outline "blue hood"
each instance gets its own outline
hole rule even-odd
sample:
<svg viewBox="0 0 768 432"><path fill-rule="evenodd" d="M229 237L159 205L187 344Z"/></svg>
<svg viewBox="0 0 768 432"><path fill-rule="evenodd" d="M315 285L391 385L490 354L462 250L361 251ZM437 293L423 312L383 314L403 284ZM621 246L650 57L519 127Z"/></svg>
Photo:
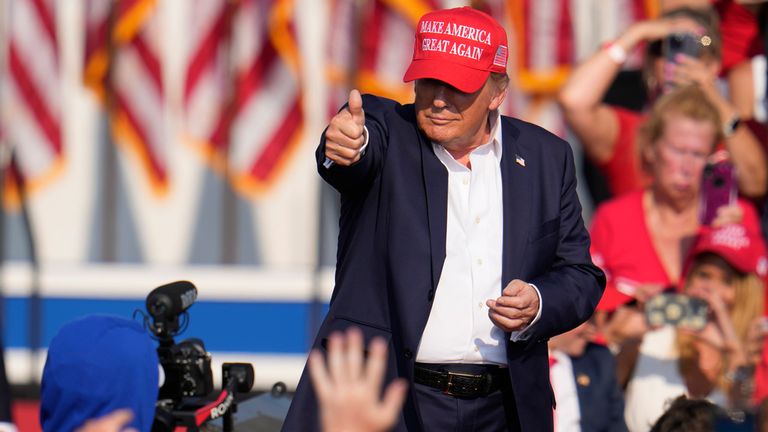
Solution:
<svg viewBox="0 0 768 432"><path fill-rule="evenodd" d="M73 431L83 425L87 420L100 417L120 408L130 408L135 416L130 425L140 431L151 431L158 391L158 360L155 344L148 332L137 322L114 316L92 315L64 324L51 342L42 377L40 418L43 431L64 432Z"/></svg>

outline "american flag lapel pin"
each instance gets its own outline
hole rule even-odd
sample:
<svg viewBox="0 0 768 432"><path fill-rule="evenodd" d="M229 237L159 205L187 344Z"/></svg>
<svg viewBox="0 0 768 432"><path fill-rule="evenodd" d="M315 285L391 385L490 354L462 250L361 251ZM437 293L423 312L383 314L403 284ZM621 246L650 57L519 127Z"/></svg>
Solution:
<svg viewBox="0 0 768 432"><path fill-rule="evenodd" d="M515 157L515 162L520 165L520 166L525 167L525 160L520 156L516 154Z"/></svg>

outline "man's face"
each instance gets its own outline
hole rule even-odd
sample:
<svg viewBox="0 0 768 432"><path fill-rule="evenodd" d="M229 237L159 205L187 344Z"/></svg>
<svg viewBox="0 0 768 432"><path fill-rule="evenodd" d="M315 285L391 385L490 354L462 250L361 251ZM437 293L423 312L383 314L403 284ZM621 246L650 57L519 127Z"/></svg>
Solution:
<svg viewBox="0 0 768 432"><path fill-rule="evenodd" d="M430 79L421 79L416 81L415 90L416 95L415 104L418 125L431 141L439 144L449 150L460 150L475 147L484 144L488 137L489 130L487 120L489 111L497 109L504 99L505 93L490 77L479 90L473 93L465 93L441 81Z"/></svg>

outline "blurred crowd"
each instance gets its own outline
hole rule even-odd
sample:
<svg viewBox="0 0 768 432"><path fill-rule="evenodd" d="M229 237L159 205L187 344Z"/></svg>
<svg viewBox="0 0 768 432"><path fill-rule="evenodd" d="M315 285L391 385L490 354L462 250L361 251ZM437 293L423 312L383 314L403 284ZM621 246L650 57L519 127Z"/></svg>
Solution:
<svg viewBox="0 0 768 432"><path fill-rule="evenodd" d="M592 258L607 274L608 285L591 322L550 342L553 382L557 403L556 430L715 430L720 421L749 430L767 430L768 365L766 303L766 262L765 232L768 173L765 108L765 79L764 50L766 7L760 2L719 1L664 2L659 17L635 22L581 63L576 65L557 97L566 122L584 152L586 162L600 177L603 189L590 225ZM643 87L642 97L624 98L616 85L630 54L642 52L641 69L632 85Z"/></svg>

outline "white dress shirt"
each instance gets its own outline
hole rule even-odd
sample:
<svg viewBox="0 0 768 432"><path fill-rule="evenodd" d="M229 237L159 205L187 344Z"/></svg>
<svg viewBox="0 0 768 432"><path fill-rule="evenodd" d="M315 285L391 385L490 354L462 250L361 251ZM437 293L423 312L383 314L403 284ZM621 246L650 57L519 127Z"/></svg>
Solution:
<svg viewBox="0 0 768 432"><path fill-rule="evenodd" d="M470 363L507 365L504 331L492 324L485 301L500 297L502 289L503 209L502 182L500 164L502 155L500 117L497 111L490 119L493 125L489 142L478 147L469 154L471 170L455 160L441 145L433 143L433 151L448 170L448 198L446 244L446 256L430 313L415 360L424 363ZM521 332L513 332L513 340L522 336ZM536 318L540 316L541 305Z"/></svg>

